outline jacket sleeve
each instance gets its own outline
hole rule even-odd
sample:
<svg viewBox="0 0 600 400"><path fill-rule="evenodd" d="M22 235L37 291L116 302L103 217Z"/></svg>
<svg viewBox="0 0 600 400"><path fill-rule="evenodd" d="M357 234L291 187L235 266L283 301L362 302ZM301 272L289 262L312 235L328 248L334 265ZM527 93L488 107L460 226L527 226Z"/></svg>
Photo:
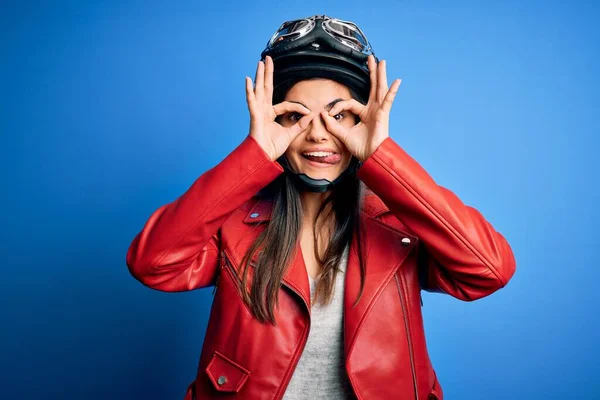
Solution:
<svg viewBox="0 0 600 400"><path fill-rule="evenodd" d="M422 289L429 291L446 293L464 301L471 301L488 295L505 286L515 272L516 265L513 253L505 238L475 209L466 205L451 191L436 184L430 175L389 136L380 145L358 170L357 175L374 193L378 195L394 215L420 239L425 250L420 257L419 272Z"/></svg>
<svg viewBox="0 0 600 400"><path fill-rule="evenodd" d="M177 292L191 290L212 285L216 276L220 246L220 227L233 211L252 198L255 194L283 172L283 168L269 157L255 140L249 134L241 144L228 155L217 165L204 173L193 183L189 189L174 201L159 208L151 214L144 227L133 240L126 255L126 262L132 275L146 286L162 291Z"/></svg>

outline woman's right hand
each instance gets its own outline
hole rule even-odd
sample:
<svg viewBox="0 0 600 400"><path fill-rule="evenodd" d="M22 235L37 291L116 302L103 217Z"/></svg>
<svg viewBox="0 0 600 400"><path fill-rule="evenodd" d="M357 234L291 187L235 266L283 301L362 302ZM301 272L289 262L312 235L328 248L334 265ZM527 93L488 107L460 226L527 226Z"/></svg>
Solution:
<svg viewBox="0 0 600 400"><path fill-rule="evenodd" d="M246 97L250 114L250 134L270 157L272 162L284 154L290 144L300 133L306 129L314 116L307 108L299 104L286 101L273 106L272 102L273 92L273 62L271 57L267 56L265 62L260 61L257 67L254 90L251 78L246 77ZM290 127L284 127L275 121L276 117L288 112L294 112L304 116Z"/></svg>

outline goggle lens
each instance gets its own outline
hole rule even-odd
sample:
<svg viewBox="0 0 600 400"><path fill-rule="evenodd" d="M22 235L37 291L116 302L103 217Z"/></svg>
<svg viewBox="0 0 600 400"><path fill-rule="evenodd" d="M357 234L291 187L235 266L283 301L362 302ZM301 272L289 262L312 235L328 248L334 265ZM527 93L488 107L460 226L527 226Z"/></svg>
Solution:
<svg viewBox="0 0 600 400"><path fill-rule="evenodd" d="M361 52L368 50L370 46L366 38L355 24L349 22L337 20L328 20L323 25L325 31L338 40L347 45Z"/></svg>
<svg viewBox="0 0 600 400"><path fill-rule="evenodd" d="M271 46L282 41L291 41L296 39L302 36L307 33L310 29L310 25L315 25L306 19L301 20L289 21L284 23L280 28L274 35L271 40L269 44Z"/></svg>

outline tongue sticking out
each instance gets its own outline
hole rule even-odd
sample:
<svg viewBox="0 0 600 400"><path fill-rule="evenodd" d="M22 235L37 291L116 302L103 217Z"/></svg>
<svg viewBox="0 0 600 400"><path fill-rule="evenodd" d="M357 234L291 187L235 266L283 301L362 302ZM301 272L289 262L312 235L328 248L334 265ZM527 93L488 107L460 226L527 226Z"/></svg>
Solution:
<svg viewBox="0 0 600 400"><path fill-rule="evenodd" d="M303 155L303 157L309 160L316 162L328 164L334 164L338 163L341 159L341 155L339 154L332 154L332 155L325 157L319 157L313 156Z"/></svg>

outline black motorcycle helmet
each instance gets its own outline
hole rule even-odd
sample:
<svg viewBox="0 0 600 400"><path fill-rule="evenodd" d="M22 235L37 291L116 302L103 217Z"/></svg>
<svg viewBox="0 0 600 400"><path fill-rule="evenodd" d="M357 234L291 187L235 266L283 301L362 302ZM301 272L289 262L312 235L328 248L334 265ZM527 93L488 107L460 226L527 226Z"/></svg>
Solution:
<svg viewBox="0 0 600 400"><path fill-rule="evenodd" d="M322 78L334 80L350 88L359 97L358 101L367 102L370 90L370 75L367 63L368 56L374 53L366 37L354 23L320 15L283 23L268 42L261 55L263 62L267 55L273 58L274 66L273 82L274 98L283 96L293 85L302 80L313 78ZM316 192L324 192L332 189L348 176L356 173L362 163L353 156L347 169L332 182L326 179L314 179L304 174L297 173L292 170L284 154L277 159L301 190Z"/></svg>

